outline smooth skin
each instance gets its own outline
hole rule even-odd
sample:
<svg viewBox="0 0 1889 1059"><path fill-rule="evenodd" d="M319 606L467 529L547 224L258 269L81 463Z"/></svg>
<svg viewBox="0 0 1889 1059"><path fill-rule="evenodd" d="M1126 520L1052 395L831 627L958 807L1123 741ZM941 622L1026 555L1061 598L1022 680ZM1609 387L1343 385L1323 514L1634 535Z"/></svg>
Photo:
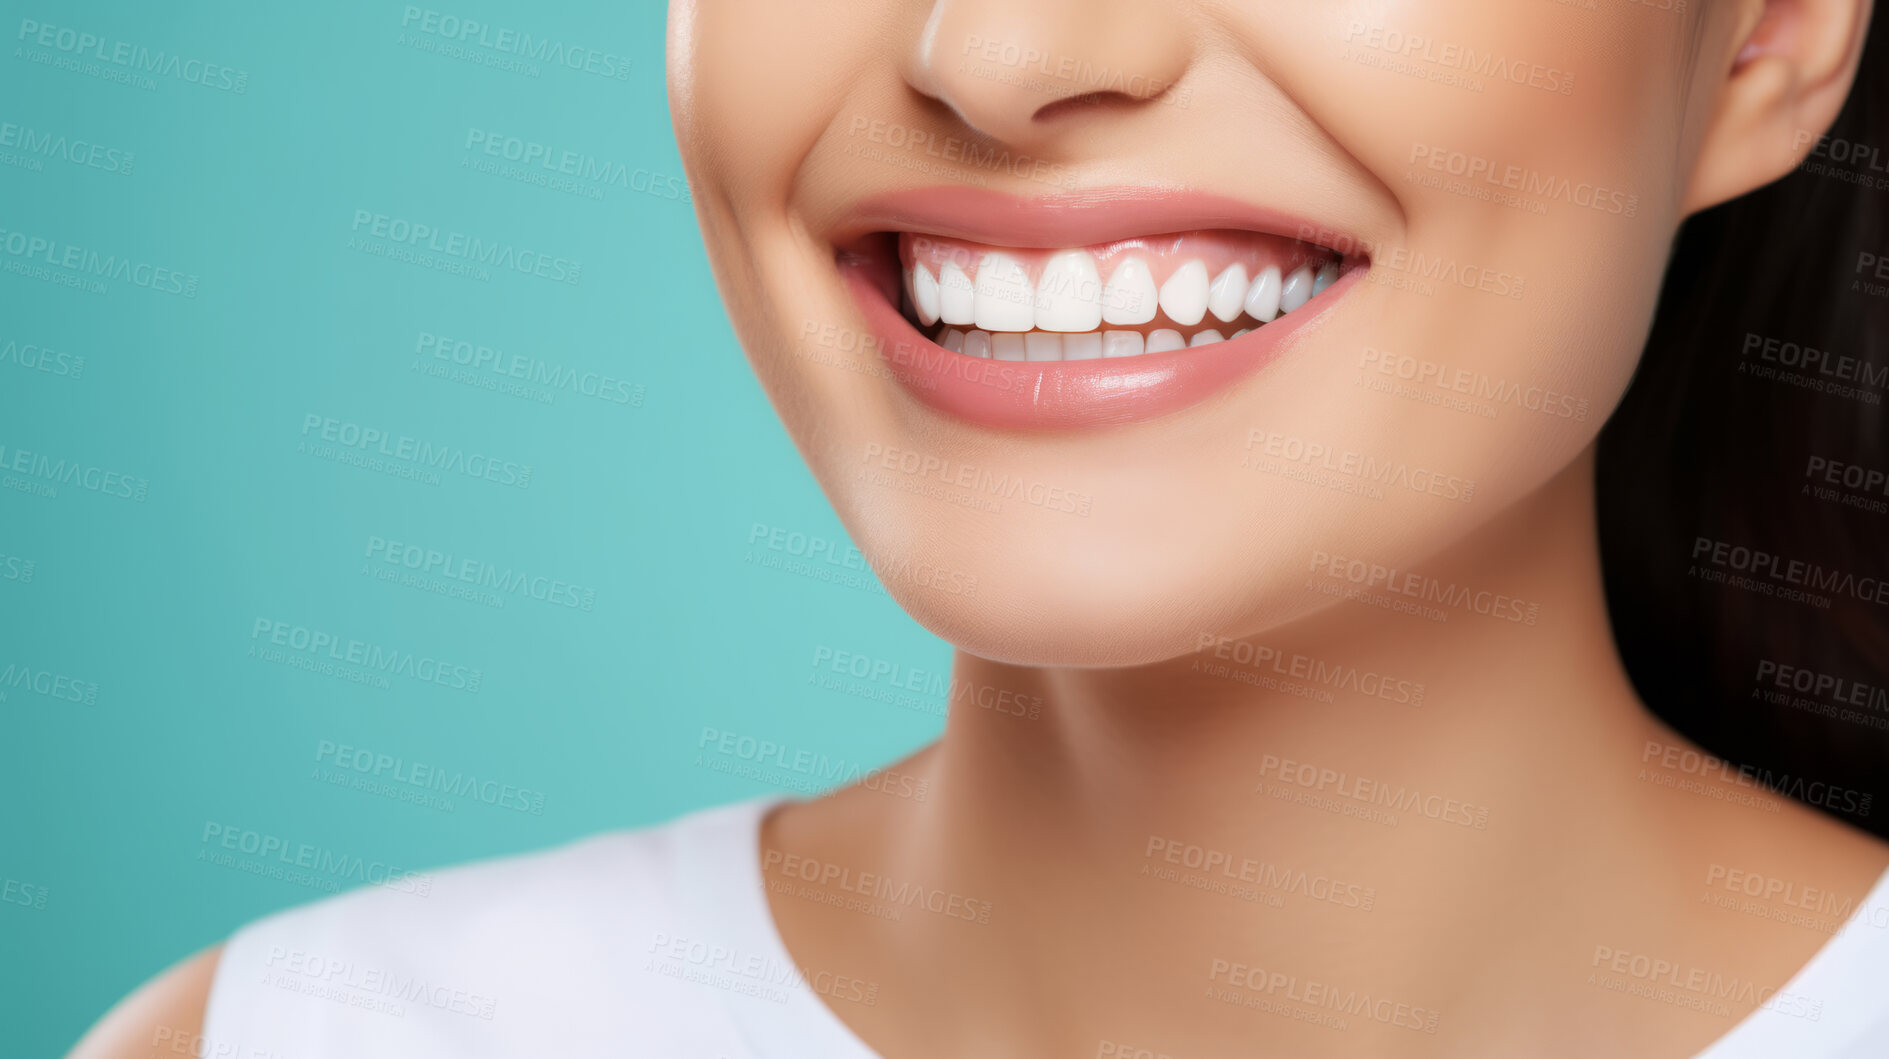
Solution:
<svg viewBox="0 0 1889 1059"><path fill-rule="evenodd" d="M1692 1056L1750 1009L1717 1016L1595 986L1597 950L1636 952L1775 988L1807 961L1829 934L1716 908L1711 880L1732 868L1859 900L1889 863L1885 844L1783 797L1766 808L1673 790L1662 748L1690 746L1646 713L1619 666L1607 622L1593 521L1593 440L1637 363L1672 234L1683 217L1787 174L1836 117L1854 74L1870 0L1696 0L1688 15L1650 4L1485 0L1028 0L679 0L671 10L670 93L680 143L723 298L762 384L861 549L976 576L975 599L896 580L886 586L917 620L958 646L952 686L1041 700L1034 722L954 699L944 740L897 767L929 784L923 803L856 786L770 815L763 848L921 884L989 904L987 924L921 913L890 921L770 893L777 924L797 963L877 983L875 1005L835 1003L836 1014L888 1058L1092 1056L1113 1042L1172 1056ZM1001 436L937 415L871 372L833 370L805 354L804 321L859 322L823 234L858 196L974 177L1023 196L1057 190L997 171L921 172L854 132L861 118L1055 161L1084 185L1187 185L1331 220L1370 243L1526 275L1526 298L1375 282L1353 290L1297 351L1209 405L1135 427L1081 435ZM1468 505L1402 492L1374 501L1239 467L1248 431L1259 427L1344 450L1395 455L1478 482ZM1582 422L1503 411L1492 421L1372 392L1357 384L1365 348L1555 388L1591 402ZM1540 604L1533 626L1456 613L1442 623L1343 602L1307 587L1307 557L1322 550ZM859 455L871 444L909 449L1095 496L1089 519L1007 503L996 513L856 480ZM1212 1000L1214 960L1267 968L1441 1013L1434 1035L1356 1018L1344 1033ZM1256 792L1267 754L1489 808L1486 830L1405 814L1394 828ZM1281 909L1148 876L1151 839L1196 845L1371 888L1371 910L1288 895ZM1540 215L1417 183L1416 145L1632 192L1631 220L1555 201ZM1328 703L1204 672L1203 634L1422 683L1421 709L1348 694ZM115 1008L72 1053L82 1059L145 1057L159 1028L196 1032L218 954L212 949L163 974ZM1389 70L1354 22L1574 72L1571 94L1497 82L1475 92ZM1082 85L970 63L976 40L1013 42L1187 93L1084 97ZM1686 83L1680 58L1700 16L1702 42Z"/></svg>
<svg viewBox="0 0 1889 1059"><path fill-rule="evenodd" d="M1788 799L1728 801L1673 788L1664 748L1690 746L1648 714L1619 665L1606 616L1594 524L1593 441L1640 358L1672 237L1685 216L1778 179L1803 159L1847 98L1870 11L1866 0L1718 0L1694 5L1493 0L998 0L677 1L671 8L671 105L712 262L743 347L804 457L863 553L975 578L975 596L891 576L886 587L919 622L958 647L945 738L896 768L928 786L923 802L861 787L775 811L762 831L766 851L817 869L769 874L775 922L798 965L878 983L877 1002L829 1005L863 1040L891 1059L1149 1054L1174 1056L1690 1057L1752 1010L1698 1011L1610 989L1607 952L1626 952L1776 989L1830 936L1717 906L1732 870L1861 899L1889 862L1884 844ZM1242 198L1351 233L1375 249L1372 269L1280 360L1202 405L1134 427L1038 434L992 431L936 413L881 376L828 366L847 350L804 337L807 320L863 328L831 262L848 206L866 196L957 181L1028 196L1065 192L1012 172L954 162L953 142L1047 162L1081 187L1177 187ZM1343 555L1540 605L1532 625L1452 610L1442 622L1334 599L1310 558ZM1379 498L1242 466L1253 430L1473 479L1468 504L1389 487ZM1494 419L1371 390L1368 351L1585 398L1585 418L1542 416L1504 405ZM1233 963L1439 1012L1435 1034L1354 1016L1344 1031L1224 1002ZM863 454L892 450L1095 497L1088 518L1008 500L996 510L861 474ZM1402 812L1394 826L1342 814L1356 798L1306 805L1267 757L1488 808L1486 831ZM1370 889L1371 910L1293 895L1218 893L1159 875L1177 844ZM1342 691L1329 703L1293 692L1316 681L1196 651L1203 635L1424 684L1421 709ZM1498 201L1424 163L1456 155L1633 196L1631 216L1523 191L1546 210ZM989 910L988 923L912 911L895 918L834 906L859 891L817 881L831 869L926 886ZM1394 250L1526 277L1518 299L1445 283L1420 290ZM1471 51L1573 77L1464 88L1444 56ZM991 690L1043 703L1035 722L976 704ZM1124 90L1091 97L1081 69L1127 72ZM1406 66L1391 37L1429 41ZM1274 682L1268 686L1220 676L1216 663Z"/></svg>

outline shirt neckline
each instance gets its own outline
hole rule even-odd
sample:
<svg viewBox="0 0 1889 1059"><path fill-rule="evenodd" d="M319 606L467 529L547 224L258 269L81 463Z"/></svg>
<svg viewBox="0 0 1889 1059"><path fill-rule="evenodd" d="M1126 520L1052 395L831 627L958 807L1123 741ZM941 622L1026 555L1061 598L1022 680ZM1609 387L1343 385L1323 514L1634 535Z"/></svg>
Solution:
<svg viewBox="0 0 1889 1059"><path fill-rule="evenodd" d="M882 1059L829 1008L785 946L769 906L760 857L760 828L768 813L791 798L770 796L702 813L692 827L682 828L674 884L691 929L700 930L704 941L731 946L772 980L782 980L786 968L793 968L792 980L763 994L786 993L785 998L719 989L730 1019L755 1059L802 1059L811 1054L827 1059ZM816 976L821 969L806 968Z"/></svg>
<svg viewBox="0 0 1889 1059"><path fill-rule="evenodd" d="M850 1029L807 982L779 932L769 904L761 862L760 828L769 813L792 798L777 794L697 814L696 826L682 829L675 884L690 925L761 960L763 966L795 969L795 980L782 1001L723 991L724 1005L755 1059L789 1059L814 1053L830 1059L883 1059ZM1881 994L1881 983L1889 981L1889 870L1883 872L1848 920L1769 999L1696 1054L1692 1059L1761 1059L1788 1054L1800 1059L1845 1059L1847 1047L1889 1028L1889 1005Z"/></svg>
<svg viewBox="0 0 1889 1059"><path fill-rule="evenodd" d="M1847 1059L1864 1054L1850 1049L1859 1043L1879 1038L1889 1027L1889 1002L1882 983L1889 982L1889 871L1884 870L1841 927L1760 1007L1746 1014L1732 1029L1699 1052L1693 1059L1759 1059L1787 1054L1799 1059Z"/></svg>

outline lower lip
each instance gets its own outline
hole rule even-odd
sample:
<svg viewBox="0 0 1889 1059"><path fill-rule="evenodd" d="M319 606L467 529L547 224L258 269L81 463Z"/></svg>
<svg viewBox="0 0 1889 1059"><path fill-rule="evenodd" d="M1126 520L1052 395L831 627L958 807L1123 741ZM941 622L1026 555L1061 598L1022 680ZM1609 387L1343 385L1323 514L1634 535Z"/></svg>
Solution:
<svg viewBox="0 0 1889 1059"><path fill-rule="evenodd" d="M889 372L912 397L936 410L985 427L1024 430L1048 430L1135 423L1151 420L1199 403L1276 359L1305 325L1318 317L1367 270L1353 266L1304 307L1237 338L1202 347L1129 357L1049 362L1000 361L951 352L922 335L899 311L862 267L842 268L845 280L863 311Z"/></svg>

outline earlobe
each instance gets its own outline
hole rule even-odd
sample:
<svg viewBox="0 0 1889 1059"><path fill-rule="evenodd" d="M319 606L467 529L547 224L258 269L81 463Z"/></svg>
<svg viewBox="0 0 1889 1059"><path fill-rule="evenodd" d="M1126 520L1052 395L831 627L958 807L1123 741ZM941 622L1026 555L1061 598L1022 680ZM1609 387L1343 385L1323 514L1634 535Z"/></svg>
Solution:
<svg viewBox="0 0 1889 1059"><path fill-rule="evenodd" d="M1703 78L1715 90L1713 106L1682 205L1682 213L1689 215L1773 182L1794 169L1835 120L1851 89L1871 18L1872 0L1758 0L1738 13L1733 44L1706 45L1700 67L1721 71ZM1695 93L1708 85L1695 84Z"/></svg>

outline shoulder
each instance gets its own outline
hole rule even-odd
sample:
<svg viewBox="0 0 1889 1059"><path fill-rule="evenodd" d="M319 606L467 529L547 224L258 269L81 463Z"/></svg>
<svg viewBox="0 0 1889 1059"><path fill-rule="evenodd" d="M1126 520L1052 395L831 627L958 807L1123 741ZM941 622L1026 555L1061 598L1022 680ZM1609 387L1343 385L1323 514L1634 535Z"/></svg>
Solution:
<svg viewBox="0 0 1889 1059"><path fill-rule="evenodd" d="M221 951L218 946L192 956L149 981L110 1010L75 1046L68 1059L144 1059L153 1052L174 1045L192 1049L201 1041L202 1019Z"/></svg>
<svg viewBox="0 0 1889 1059"><path fill-rule="evenodd" d="M187 988L176 989L178 1004L198 1000L204 1053L304 1059L312 1055L425 1057L597 1053L602 1041L632 1039L661 1045L677 1055L739 1054L734 1047L699 1049L722 1019L717 998L661 972L654 957L702 917L688 892L704 861L731 861L762 810L758 802L691 814L658 827L602 834L550 849L383 879L338 896L270 915L235 932L206 970L198 968ZM113 1059L130 1051L76 1053L73 1059ZM144 1022L136 1043L147 1048L150 1023Z"/></svg>

